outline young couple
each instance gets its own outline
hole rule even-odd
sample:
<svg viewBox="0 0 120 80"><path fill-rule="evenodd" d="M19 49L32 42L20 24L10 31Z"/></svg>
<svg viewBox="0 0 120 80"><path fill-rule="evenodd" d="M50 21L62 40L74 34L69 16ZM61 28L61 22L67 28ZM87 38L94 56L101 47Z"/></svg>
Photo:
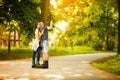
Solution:
<svg viewBox="0 0 120 80"><path fill-rule="evenodd" d="M33 51L32 58L32 68L48 68L49 67L48 60L49 57L48 52L48 30L52 28L52 23L51 21L50 26L44 26L44 25L43 21L39 21L41 22L36 23L34 27L35 39L32 46ZM41 52L42 50L43 58L43 63L41 66L39 62L40 62L40 58ZM37 53L37 59L35 59L36 55Z"/></svg>

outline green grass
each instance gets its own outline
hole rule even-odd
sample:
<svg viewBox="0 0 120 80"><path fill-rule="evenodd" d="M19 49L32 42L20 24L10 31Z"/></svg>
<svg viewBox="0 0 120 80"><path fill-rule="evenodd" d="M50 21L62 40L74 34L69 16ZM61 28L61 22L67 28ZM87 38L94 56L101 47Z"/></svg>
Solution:
<svg viewBox="0 0 120 80"><path fill-rule="evenodd" d="M50 56L54 56L67 55L81 54L93 53L97 52L92 48L85 46L75 46L73 47L50 47L50 48L49 52Z"/></svg>
<svg viewBox="0 0 120 80"><path fill-rule="evenodd" d="M91 64L96 67L100 69L102 69L112 73L120 75L120 55L116 55L118 56L107 57L109 58L103 58L92 62Z"/></svg>
<svg viewBox="0 0 120 80"><path fill-rule="evenodd" d="M7 53L7 48L0 48L0 60L8 60L21 59L30 58L32 54L32 49L30 48L24 48L26 47L22 48L18 48L14 47L16 48L11 48L11 52L9 53Z"/></svg>
<svg viewBox="0 0 120 80"><path fill-rule="evenodd" d="M83 46L76 46L74 47L50 47L49 50L49 55L52 56L57 56L66 55L81 54L92 53L97 52L95 50L89 47ZM20 48L14 47L16 48L11 48L11 51L8 55L7 50L7 48L0 48L0 60L4 60L17 59L31 58L32 52L32 51L31 47L26 47Z"/></svg>

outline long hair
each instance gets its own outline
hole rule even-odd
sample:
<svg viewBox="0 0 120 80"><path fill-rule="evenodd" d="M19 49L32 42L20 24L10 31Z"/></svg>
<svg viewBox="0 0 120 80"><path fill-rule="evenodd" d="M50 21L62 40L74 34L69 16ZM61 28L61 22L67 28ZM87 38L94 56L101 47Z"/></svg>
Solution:
<svg viewBox="0 0 120 80"><path fill-rule="evenodd" d="M33 31L34 30L35 31L37 27L38 23L35 23Z"/></svg>

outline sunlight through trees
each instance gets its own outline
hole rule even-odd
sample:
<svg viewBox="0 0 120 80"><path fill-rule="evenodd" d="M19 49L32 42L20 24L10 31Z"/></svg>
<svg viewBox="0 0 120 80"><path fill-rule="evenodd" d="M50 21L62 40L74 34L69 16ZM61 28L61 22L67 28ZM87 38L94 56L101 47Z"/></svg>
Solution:
<svg viewBox="0 0 120 80"><path fill-rule="evenodd" d="M118 19L118 15L117 0L113 2L112 0L106 0L108 1L101 0L103 1L95 0L86 0L88 1L80 0L52 0L51 3L51 13L54 18L55 23L56 22L59 22L59 20L65 20L68 24L68 26L65 32L63 30L58 34L59 36L55 39L59 42L54 44L57 44L63 46L76 46L87 45L93 47L97 50L115 50L117 47L117 31ZM62 23L61 26L62 28ZM65 43L66 42L68 43Z"/></svg>
<svg viewBox="0 0 120 80"><path fill-rule="evenodd" d="M28 45L34 36L33 31L33 27L35 23L42 19L46 23L44 24L49 25L51 20L53 21L53 28L50 32L51 43L55 44L51 46L64 46L68 47L77 46L81 46L85 45L93 48L96 50L113 51L117 51L118 41L118 4L117 0L68 0L19 0L13 0L15 1L7 0L0 0L0 22L1 27L0 29L4 29L2 33L9 32L13 32L17 31L20 37L23 46L28 46ZM3 35L0 31L0 35L3 36ZM8 36L8 35L9 34L5 35ZM9 40L9 39L10 38L6 39Z"/></svg>

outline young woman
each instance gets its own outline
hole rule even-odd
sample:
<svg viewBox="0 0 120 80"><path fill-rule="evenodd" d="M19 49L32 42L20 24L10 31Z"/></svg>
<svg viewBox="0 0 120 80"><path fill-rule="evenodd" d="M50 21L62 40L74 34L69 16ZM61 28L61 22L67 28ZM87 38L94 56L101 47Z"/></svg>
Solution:
<svg viewBox="0 0 120 80"><path fill-rule="evenodd" d="M32 45L33 52L32 57L32 68L34 68L38 66L39 66L40 54L41 51L40 50L39 44L42 33L43 35L43 31L41 32L39 31L40 27L41 27L39 23L36 23L34 27L35 38ZM38 52L37 57L37 61L35 62L36 53Z"/></svg>

